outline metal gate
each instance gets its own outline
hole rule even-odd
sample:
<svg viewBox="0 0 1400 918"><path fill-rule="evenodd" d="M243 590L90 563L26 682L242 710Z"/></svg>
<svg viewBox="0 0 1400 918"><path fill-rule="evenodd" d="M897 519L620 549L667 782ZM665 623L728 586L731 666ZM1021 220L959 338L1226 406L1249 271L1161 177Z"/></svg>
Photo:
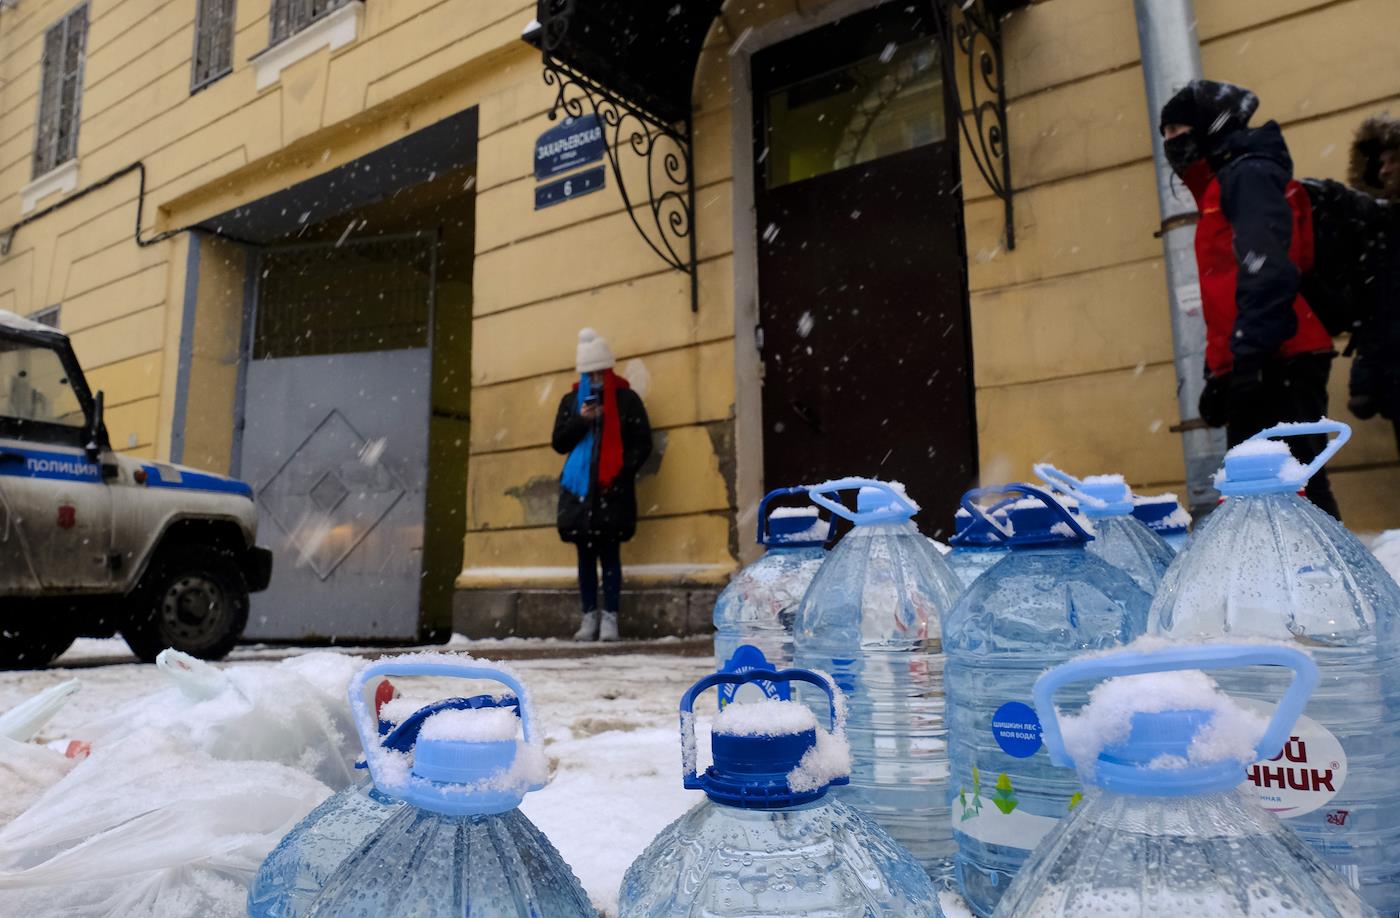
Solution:
<svg viewBox="0 0 1400 918"><path fill-rule="evenodd" d="M265 250L256 263L256 303L247 355L241 476L252 484L260 514L260 540L275 552L274 574L268 591L254 595L246 636L261 639L412 639L418 637L430 410L432 317L436 267L435 235L425 235Z"/></svg>

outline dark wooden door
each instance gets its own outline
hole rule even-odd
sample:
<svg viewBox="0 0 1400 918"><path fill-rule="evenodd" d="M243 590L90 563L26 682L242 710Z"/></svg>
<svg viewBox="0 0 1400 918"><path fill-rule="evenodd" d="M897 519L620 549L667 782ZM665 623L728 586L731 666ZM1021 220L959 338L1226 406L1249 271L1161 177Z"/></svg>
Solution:
<svg viewBox="0 0 1400 918"><path fill-rule="evenodd" d="M759 242L760 350L763 363L764 469L767 488L853 474L902 481L925 509L918 520L929 535L949 529L958 495L976 482L977 455L957 137L942 77L944 63L929 5L896 3L837 22L753 55L755 182Z"/></svg>

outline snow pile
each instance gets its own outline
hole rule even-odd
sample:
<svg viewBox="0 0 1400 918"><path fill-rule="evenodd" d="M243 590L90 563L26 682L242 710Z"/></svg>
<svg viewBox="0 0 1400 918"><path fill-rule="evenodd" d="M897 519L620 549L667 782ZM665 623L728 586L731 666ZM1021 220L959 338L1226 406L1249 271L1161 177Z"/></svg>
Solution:
<svg viewBox="0 0 1400 918"><path fill-rule="evenodd" d="M423 721L419 736L419 740L432 740L478 742L497 742L514 740L520 722L514 710L509 708L484 708L476 709L442 710L431 715Z"/></svg>
<svg viewBox="0 0 1400 918"><path fill-rule="evenodd" d="M805 529L789 534L773 535L774 540L780 543L815 542L825 542L830 536L830 522L821 519L816 507L808 508L776 508L769 514L769 519L810 519L810 523Z"/></svg>
<svg viewBox="0 0 1400 918"><path fill-rule="evenodd" d="M1256 748L1268 725L1268 717L1237 705L1202 671L1188 670L1125 676L1107 680L1091 691L1089 703L1078 715L1062 716L1061 729L1066 751L1082 775L1092 775L1101 752L1129 740L1135 715L1179 711L1210 711L1211 719L1193 736L1185 758L1161 756L1150 765L1155 768L1175 768L1233 760L1248 764L1256 758Z"/></svg>
<svg viewBox="0 0 1400 918"><path fill-rule="evenodd" d="M1229 483L1228 468L1230 459L1271 456L1287 456L1278 474L1281 481L1304 483L1308 477L1306 467L1295 459L1286 443L1277 440L1261 439L1246 441L1230 449L1225 456L1225 463L1214 475L1214 483L1217 488Z"/></svg>
<svg viewBox="0 0 1400 918"><path fill-rule="evenodd" d="M797 702L772 699L765 699L757 702L731 704L722 709L713 722L712 732L719 735L776 737L792 735L817 728L816 717L809 708Z"/></svg>
<svg viewBox="0 0 1400 918"><path fill-rule="evenodd" d="M851 769L851 757L849 745L843 733L835 735L819 728L816 732L816 743L804 755L796 767L786 775L788 784L793 791L804 792L824 787L836 779L849 776Z"/></svg>
<svg viewBox="0 0 1400 918"><path fill-rule="evenodd" d="M1395 580L1400 583L1400 529L1383 532L1372 544L1372 551Z"/></svg>
<svg viewBox="0 0 1400 918"><path fill-rule="evenodd" d="M818 519L820 514L818 509L814 507L781 507L773 509L769 515L769 519L784 519L803 518Z"/></svg>
<svg viewBox="0 0 1400 918"><path fill-rule="evenodd" d="M1096 485L1116 485L1126 487L1126 478L1121 474L1101 474L1085 476L1082 480L1083 484Z"/></svg>

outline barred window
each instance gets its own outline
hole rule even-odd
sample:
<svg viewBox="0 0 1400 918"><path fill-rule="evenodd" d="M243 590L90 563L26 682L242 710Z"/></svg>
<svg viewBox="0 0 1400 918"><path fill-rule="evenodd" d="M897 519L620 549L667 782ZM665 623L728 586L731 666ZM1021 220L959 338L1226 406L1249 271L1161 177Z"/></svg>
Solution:
<svg viewBox="0 0 1400 918"><path fill-rule="evenodd" d="M80 116L81 88L87 27L87 5L82 5L70 12L46 31L44 39L38 122L32 174L37 177L76 157Z"/></svg>
<svg viewBox="0 0 1400 918"><path fill-rule="evenodd" d="M334 10L347 4L351 0L273 0L271 11L271 44L276 44L288 38Z"/></svg>
<svg viewBox="0 0 1400 918"><path fill-rule="evenodd" d="M232 71L235 0L197 0L195 39L191 91L201 88Z"/></svg>
<svg viewBox="0 0 1400 918"><path fill-rule="evenodd" d="M31 320L56 329L60 327L59 322L61 305L54 305L45 308L29 316Z"/></svg>

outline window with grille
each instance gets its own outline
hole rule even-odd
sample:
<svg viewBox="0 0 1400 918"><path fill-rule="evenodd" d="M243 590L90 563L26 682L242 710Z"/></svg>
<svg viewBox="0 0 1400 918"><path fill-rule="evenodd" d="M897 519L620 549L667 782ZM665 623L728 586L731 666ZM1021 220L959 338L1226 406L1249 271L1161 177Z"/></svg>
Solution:
<svg viewBox="0 0 1400 918"><path fill-rule="evenodd" d="M271 44L276 44L288 38L334 10L346 5L351 0L273 0L271 10Z"/></svg>
<svg viewBox="0 0 1400 918"><path fill-rule="evenodd" d="M197 0L195 43L191 84L192 91L203 87L232 71L235 0Z"/></svg>
<svg viewBox="0 0 1400 918"><path fill-rule="evenodd" d="M70 12L45 32L39 105L39 117L32 173L37 177L76 157L80 116L81 88L87 27L87 5L82 5Z"/></svg>

